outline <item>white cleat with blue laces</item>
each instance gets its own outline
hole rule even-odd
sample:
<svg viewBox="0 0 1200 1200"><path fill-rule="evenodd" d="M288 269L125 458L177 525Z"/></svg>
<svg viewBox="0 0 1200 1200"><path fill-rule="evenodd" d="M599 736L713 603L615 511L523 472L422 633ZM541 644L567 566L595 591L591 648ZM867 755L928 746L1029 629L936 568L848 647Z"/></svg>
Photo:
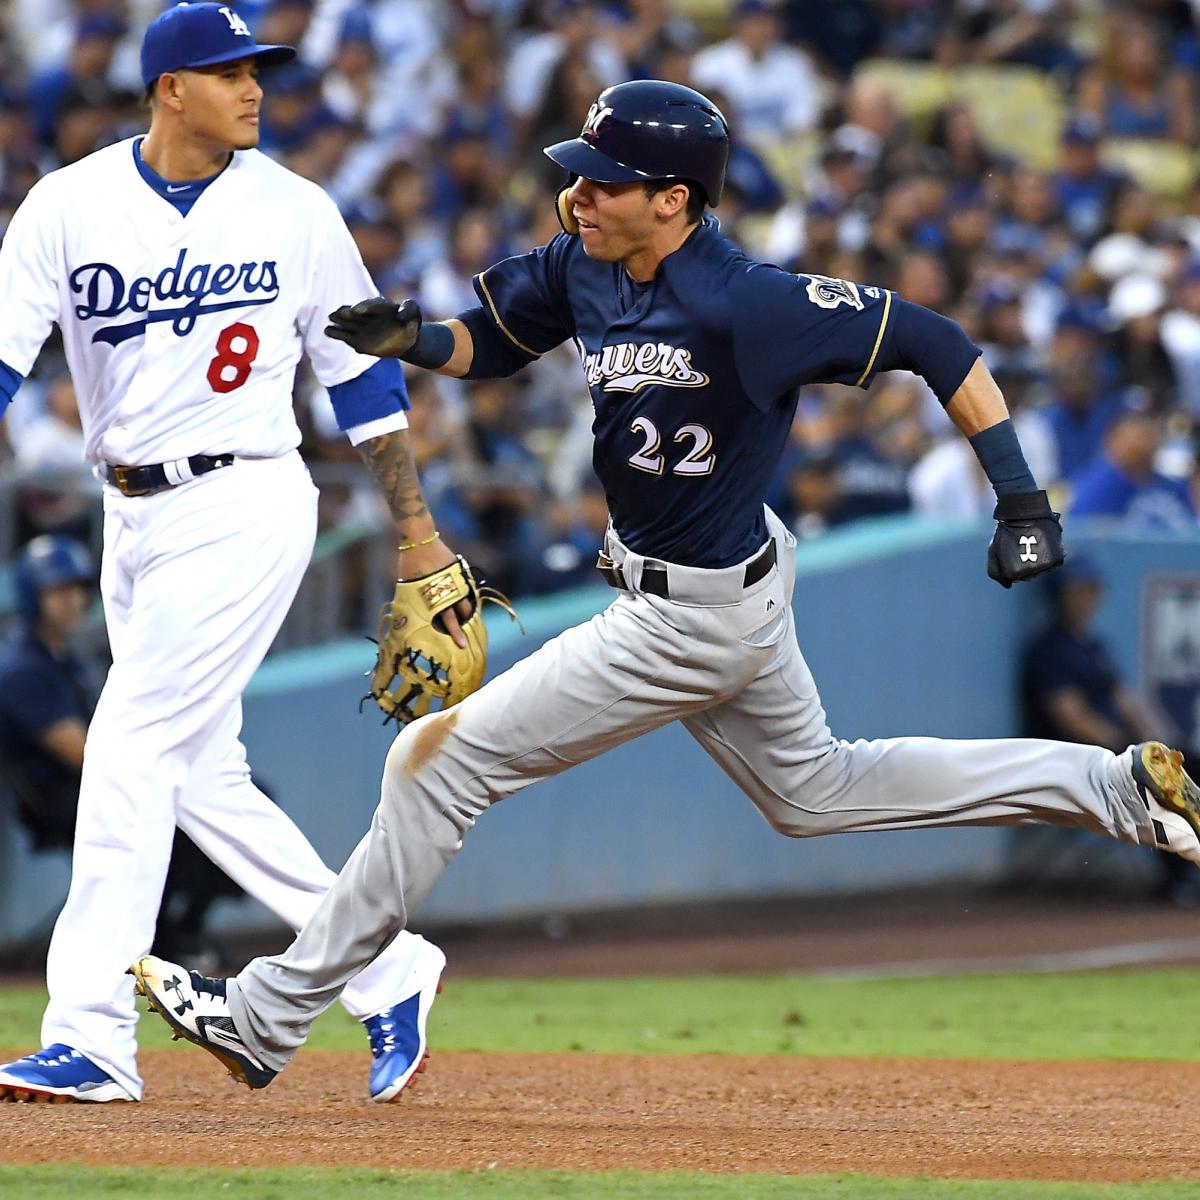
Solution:
<svg viewBox="0 0 1200 1200"><path fill-rule="evenodd" d="M428 1059L426 1029L429 1012L437 995L441 990L441 975L446 963L445 955L435 945L427 944L408 978L419 988L405 1000L365 1019L363 1023L368 1033L373 1060L369 1078L369 1091L373 1101L382 1104L396 1099L404 1089L413 1086L425 1068Z"/></svg>
<svg viewBox="0 0 1200 1200"><path fill-rule="evenodd" d="M49 1103L135 1101L135 1097L98 1066L79 1051L64 1044L56 1044L0 1067L0 1101L17 1102L45 1102Z"/></svg>

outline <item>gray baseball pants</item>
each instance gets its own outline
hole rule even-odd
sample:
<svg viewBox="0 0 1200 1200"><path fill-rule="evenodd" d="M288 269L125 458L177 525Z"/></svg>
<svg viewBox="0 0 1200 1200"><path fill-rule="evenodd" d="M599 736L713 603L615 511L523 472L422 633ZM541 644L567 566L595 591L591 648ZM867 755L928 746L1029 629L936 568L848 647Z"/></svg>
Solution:
<svg viewBox="0 0 1200 1200"><path fill-rule="evenodd" d="M463 836L489 806L528 785L678 719L781 833L792 837L929 826L1043 823L1080 827L1128 841L1154 844L1146 811L1135 794L1128 757L1095 747L1029 739L954 741L920 737L844 742L831 735L814 682L796 641L790 602L794 579L794 538L768 513L779 561L762 580L745 589L743 566L719 570L668 567L670 600L638 592L643 562L610 534L608 548L629 585L606 611L558 636L444 714L431 715L403 729L390 749L373 824L291 947L280 955L253 960L227 987L234 1024L256 1057L280 1070L306 1039L312 1022L397 934L458 851Z"/></svg>

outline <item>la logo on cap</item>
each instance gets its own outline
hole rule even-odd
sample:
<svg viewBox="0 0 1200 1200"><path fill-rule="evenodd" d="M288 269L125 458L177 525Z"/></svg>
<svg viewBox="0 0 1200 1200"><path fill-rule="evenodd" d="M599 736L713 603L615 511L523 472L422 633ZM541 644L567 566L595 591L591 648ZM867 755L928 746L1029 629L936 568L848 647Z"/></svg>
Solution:
<svg viewBox="0 0 1200 1200"><path fill-rule="evenodd" d="M243 19L229 8L225 6L221 6L219 11L225 16L233 33L238 36L252 37L251 31Z"/></svg>

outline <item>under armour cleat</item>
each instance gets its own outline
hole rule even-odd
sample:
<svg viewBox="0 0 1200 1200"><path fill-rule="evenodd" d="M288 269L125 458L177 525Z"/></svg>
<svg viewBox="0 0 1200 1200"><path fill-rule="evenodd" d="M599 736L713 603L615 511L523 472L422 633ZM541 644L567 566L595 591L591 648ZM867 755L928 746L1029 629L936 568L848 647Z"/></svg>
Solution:
<svg viewBox="0 0 1200 1200"><path fill-rule="evenodd" d="M446 963L445 955L435 946L427 944L409 976L409 982L417 985L418 990L401 1002L365 1019L363 1023L368 1033L373 1061L369 1078L369 1091L373 1102L385 1103L397 1098L404 1089L414 1085L426 1066L428 1058L426 1034L427 1019L435 998L441 990L440 978Z"/></svg>
<svg viewBox="0 0 1200 1200"><path fill-rule="evenodd" d="M1149 813L1158 847L1175 853L1200 866L1200 788L1184 769L1182 753L1157 742L1146 742L1132 748L1132 774L1140 796Z"/></svg>
<svg viewBox="0 0 1200 1200"><path fill-rule="evenodd" d="M205 1049L223 1063L234 1079L252 1089L265 1088L278 1074L257 1060L242 1039L233 1022L226 995L226 980L203 976L160 958L148 955L137 960L128 970L136 980L135 991L147 999L149 1009L162 1017L171 1028L173 1040L185 1039Z"/></svg>
<svg viewBox="0 0 1200 1200"><path fill-rule="evenodd" d="M0 1067L0 1101L60 1103L83 1102L100 1103L118 1101L135 1102L136 1098L104 1071L79 1051L60 1042Z"/></svg>

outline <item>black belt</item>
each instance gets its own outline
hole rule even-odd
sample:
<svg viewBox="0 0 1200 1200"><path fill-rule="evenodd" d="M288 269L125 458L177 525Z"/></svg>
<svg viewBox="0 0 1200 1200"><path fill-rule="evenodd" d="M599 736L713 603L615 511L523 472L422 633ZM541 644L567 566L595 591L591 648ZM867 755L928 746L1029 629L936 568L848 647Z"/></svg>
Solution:
<svg viewBox="0 0 1200 1200"><path fill-rule="evenodd" d="M777 549L775 539L770 539L759 553L745 567L743 587L747 588L764 578L776 563ZM668 570L665 566L645 565L642 570L639 591L669 599ZM621 566L617 564L606 554L601 551L596 565L606 583L619 590L631 590L626 583Z"/></svg>
<svg viewBox="0 0 1200 1200"><path fill-rule="evenodd" d="M138 466L113 465L105 463L104 468L106 480L127 496L143 496L186 482L187 479L174 480L168 477L165 464ZM198 455L186 459L192 478L204 475L214 470L232 465L235 456L230 453L216 456Z"/></svg>

